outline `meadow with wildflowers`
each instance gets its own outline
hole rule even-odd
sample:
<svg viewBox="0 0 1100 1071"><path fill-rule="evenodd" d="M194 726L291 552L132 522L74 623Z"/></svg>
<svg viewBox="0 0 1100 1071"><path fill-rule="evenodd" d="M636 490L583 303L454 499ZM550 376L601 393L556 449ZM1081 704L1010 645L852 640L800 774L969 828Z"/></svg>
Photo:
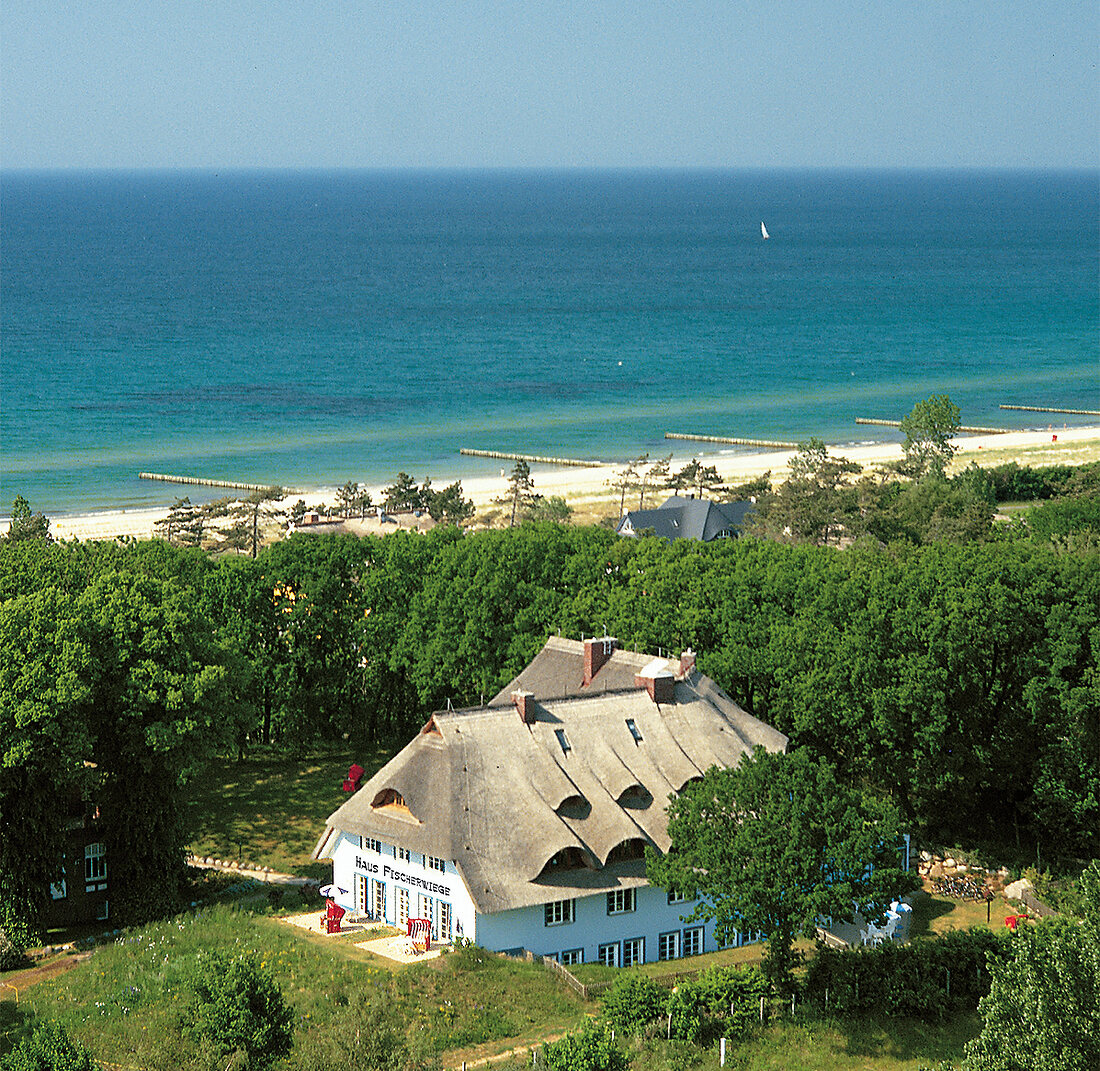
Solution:
<svg viewBox="0 0 1100 1071"><path fill-rule="evenodd" d="M316 1050L324 1050L328 1036L356 1033L358 1023L382 1015L395 1036L406 1038L419 1066L431 1067L442 1052L510 1038L570 1029L584 1017L583 1003L542 967L503 959L473 947L399 970L346 941L331 941L288 927L259 910L231 904L221 904L122 933L78 967L26 991L21 1001L21 1021L0 1028L0 1053L12 1047L34 1021L53 1021L89 1047L99 1061L157 1071L207 1071L219 1058L215 1048L187 1035L193 976L209 954L250 957L273 978L294 1015L294 1047L283 1067L313 1067Z"/></svg>

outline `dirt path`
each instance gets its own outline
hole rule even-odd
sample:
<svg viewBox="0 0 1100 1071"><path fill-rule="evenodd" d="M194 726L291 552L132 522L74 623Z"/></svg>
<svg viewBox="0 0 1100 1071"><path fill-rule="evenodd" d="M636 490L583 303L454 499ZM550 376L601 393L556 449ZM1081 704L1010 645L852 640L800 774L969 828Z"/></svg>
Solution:
<svg viewBox="0 0 1100 1071"><path fill-rule="evenodd" d="M19 994L34 985L64 973L91 957L92 951L58 956L45 963L8 976L7 978L0 982L0 999L14 999L18 1004Z"/></svg>

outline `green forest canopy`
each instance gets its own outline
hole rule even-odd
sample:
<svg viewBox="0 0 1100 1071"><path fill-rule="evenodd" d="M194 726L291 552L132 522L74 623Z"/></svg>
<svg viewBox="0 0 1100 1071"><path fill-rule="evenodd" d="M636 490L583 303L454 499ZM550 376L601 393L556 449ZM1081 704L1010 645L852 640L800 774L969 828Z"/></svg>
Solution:
<svg viewBox="0 0 1100 1071"><path fill-rule="evenodd" d="M1018 528L981 542L884 545L864 539L844 550L750 538L711 544L620 539L606 529L528 523L513 530L465 534L451 525L424 535L291 537L251 557L212 557L160 541L50 544L41 539L0 540L0 659L0 812L28 814L28 827L0 832L0 866L35 844L45 853L24 873L35 888L57 862L53 821L43 793L90 792L86 761L97 762L95 792L119 812L154 820L168 861L187 841L172 799L180 779L207 755L264 740L404 743L434 708L478 704L514 677L553 632L576 637L608 629L629 649L697 650L700 666L750 712L789 734L792 747L833 764L843 782L890 799L913 831L958 843L993 838L1047 858L1100 855L1100 556L1090 539L1036 539ZM117 834L144 843L140 821Z"/></svg>

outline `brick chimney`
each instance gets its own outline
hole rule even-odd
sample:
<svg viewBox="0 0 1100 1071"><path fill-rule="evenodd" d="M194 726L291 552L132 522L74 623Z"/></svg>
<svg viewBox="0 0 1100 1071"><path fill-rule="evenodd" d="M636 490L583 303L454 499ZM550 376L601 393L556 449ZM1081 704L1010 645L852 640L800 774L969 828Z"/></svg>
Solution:
<svg viewBox="0 0 1100 1071"><path fill-rule="evenodd" d="M679 662L679 677L684 678L695 668L696 660L696 653L689 647L682 652Z"/></svg>
<svg viewBox="0 0 1100 1071"><path fill-rule="evenodd" d="M584 641L584 653L583 686L588 686L602 667L610 658L613 652L617 647L617 641L614 637L604 636L606 637L588 639Z"/></svg>
<svg viewBox="0 0 1100 1071"><path fill-rule="evenodd" d="M674 700L675 687L675 678L663 659L655 659L634 676L635 686L641 688L645 688L650 697L656 704L669 703Z"/></svg>
<svg viewBox="0 0 1100 1071"><path fill-rule="evenodd" d="M536 705L533 692L521 690L512 693L512 699L523 723L529 725L535 722L535 709Z"/></svg>

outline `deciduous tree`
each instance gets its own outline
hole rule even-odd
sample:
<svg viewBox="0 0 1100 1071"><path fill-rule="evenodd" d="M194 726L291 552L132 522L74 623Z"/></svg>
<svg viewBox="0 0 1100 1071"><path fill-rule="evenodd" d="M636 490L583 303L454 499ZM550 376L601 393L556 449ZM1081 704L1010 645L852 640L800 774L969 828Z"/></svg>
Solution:
<svg viewBox="0 0 1100 1071"><path fill-rule="evenodd" d="M821 918L851 920L858 911L871 921L881 922L890 902L917 885L898 865L898 820L893 808L837 781L833 767L802 752L772 754L759 747L735 769L711 768L699 782L691 783L669 804L670 850L663 855L647 849L647 872L652 883L700 900L688 921L715 920L718 941L729 941L738 930L762 931L767 937L766 970L781 988L789 989L796 957L792 946L796 935L812 937Z"/></svg>
<svg viewBox="0 0 1100 1071"><path fill-rule="evenodd" d="M990 992L978 1005L983 1022L981 1034L967 1046L963 1071L1091 1071L1100 1066L1100 865L1095 860L1081 878L1085 914L1084 921L1058 917L1019 927L1011 942L1010 959L991 961L992 982Z"/></svg>
<svg viewBox="0 0 1100 1071"><path fill-rule="evenodd" d="M960 410L947 395L934 395L926 400L917 402L910 414L901 421L900 430L906 436L903 446L908 474L918 478L929 472L935 472L943 475L956 449L951 440L958 432L960 425Z"/></svg>

